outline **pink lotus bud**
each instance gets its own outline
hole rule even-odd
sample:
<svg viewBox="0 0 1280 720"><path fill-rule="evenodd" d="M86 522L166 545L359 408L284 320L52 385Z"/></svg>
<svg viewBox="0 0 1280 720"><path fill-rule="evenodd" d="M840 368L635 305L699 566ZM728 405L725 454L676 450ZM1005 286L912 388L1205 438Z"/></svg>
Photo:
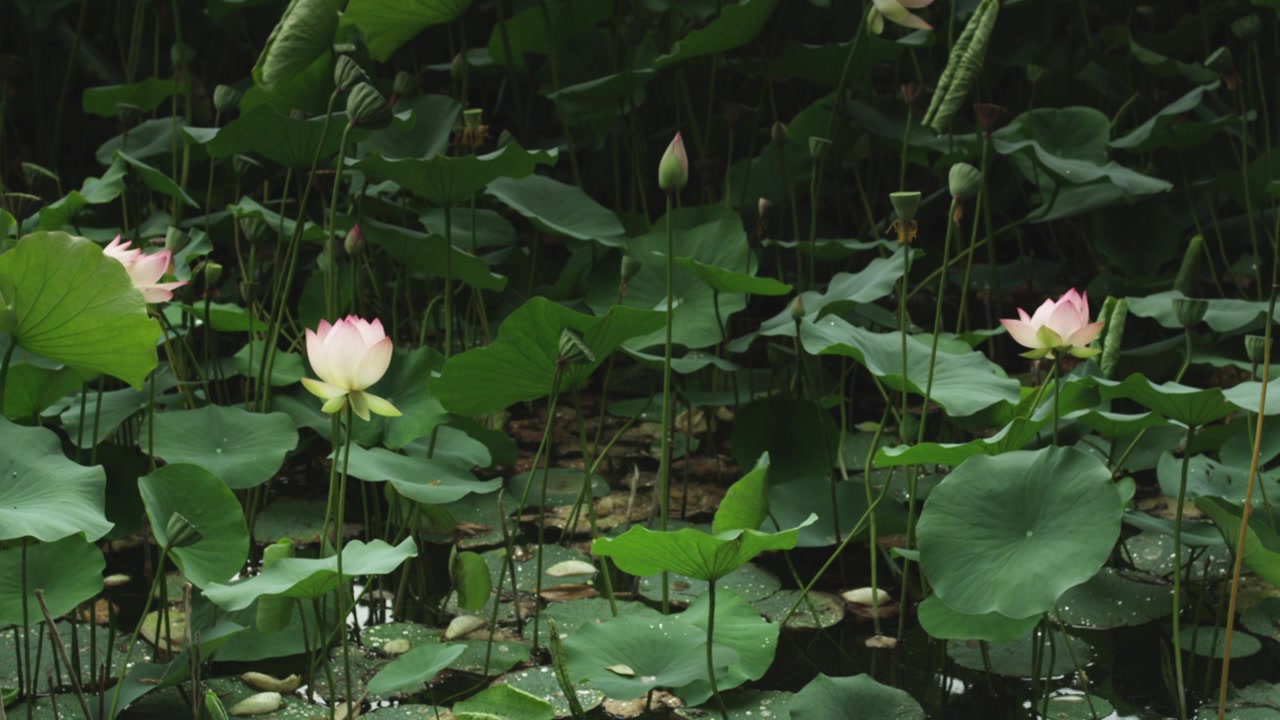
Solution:
<svg viewBox="0 0 1280 720"><path fill-rule="evenodd" d="M685 187L688 181L688 174L689 162L680 133L677 132L663 155L659 165L658 175L659 185L661 189L667 192L677 192Z"/></svg>

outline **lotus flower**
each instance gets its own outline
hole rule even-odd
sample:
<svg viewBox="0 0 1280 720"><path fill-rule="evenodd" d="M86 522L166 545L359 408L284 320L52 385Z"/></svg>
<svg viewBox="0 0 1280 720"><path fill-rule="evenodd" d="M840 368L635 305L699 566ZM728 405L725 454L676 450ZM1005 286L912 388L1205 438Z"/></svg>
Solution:
<svg viewBox="0 0 1280 720"><path fill-rule="evenodd" d="M103 251L104 255L114 258L124 266L136 288L141 291L147 304L169 301L173 296L173 290L186 285L186 281L167 283L158 282L168 270L171 263L172 253L167 250L145 255L140 249L133 249L131 242L122 242L122 236L117 236Z"/></svg>
<svg viewBox="0 0 1280 720"><path fill-rule="evenodd" d="M680 133L677 132L660 160L659 169L659 187L666 192L675 192L684 188L688 181L689 165L687 154Z"/></svg>
<svg viewBox="0 0 1280 720"><path fill-rule="evenodd" d="M370 419L370 412L389 417L401 416L400 412L388 400L364 391L383 377L388 368L392 353L392 341L386 335L379 319L370 322L352 315L331 324L323 320L316 331L306 330L307 355L313 369L320 380L303 377L302 381L307 390L325 401L321 410L332 415L346 408L348 401L355 414L365 421Z"/></svg>
<svg viewBox="0 0 1280 720"><path fill-rule="evenodd" d="M921 18L911 13L908 9L918 9L926 7L931 4L934 0L873 0L873 6L869 14L870 29L872 33L878 35L883 32L885 19L904 27L922 30L933 30L932 26Z"/></svg>
<svg viewBox="0 0 1280 720"><path fill-rule="evenodd" d="M1021 309L1017 309L1021 319L1002 319L1001 322L1015 341L1031 350L1022 356L1030 358L1055 357L1055 353L1064 352L1078 358L1087 358L1099 354L1098 350L1087 347L1100 333L1104 325L1102 321L1089 323L1090 315L1087 296L1072 289L1056 301L1047 300L1030 316Z"/></svg>

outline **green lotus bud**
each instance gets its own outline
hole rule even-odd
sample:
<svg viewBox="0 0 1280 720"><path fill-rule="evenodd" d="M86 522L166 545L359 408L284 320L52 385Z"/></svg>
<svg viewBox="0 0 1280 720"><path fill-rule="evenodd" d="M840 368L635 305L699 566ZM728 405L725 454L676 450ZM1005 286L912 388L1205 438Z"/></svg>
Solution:
<svg viewBox="0 0 1280 720"><path fill-rule="evenodd" d="M951 166L949 173L949 190L953 198L960 200L966 200L976 195L982 187L982 174L979 169L967 163L961 162Z"/></svg>
<svg viewBox="0 0 1280 720"><path fill-rule="evenodd" d="M223 113L229 112L237 109L243 94L240 90L232 86L220 84L216 86L213 95L213 100L215 108L218 112Z"/></svg>
<svg viewBox="0 0 1280 720"><path fill-rule="evenodd" d="M349 122L352 126L370 129L381 129L390 125L392 118L392 111L385 97L368 82L359 82L351 89L347 97L346 108Z"/></svg>
<svg viewBox="0 0 1280 720"><path fill-rule="evenodd" d="M455 80L460 80L464 75L468 67L468 63L464 54L460 52L455 55L450 64L450 75Z"/></svg>
<svg viewBox="0 0 1280 720"><path fill-rule="evenodd" d="M809 150L811 157L815 160L821 160L827 153L832 145L832 140L823 137L809 136Z"/></svg>
<svg viewBox="0 0 1280 720"><path fill-rule="evenodd" d="M684 188L688 181L688 159L680 133L677 132L661 158L658 171L658 177L659 187L666 192L676 192Z"/></svg>
<svg viewBox="0 0 1280 720"><path fill-rule="evenodd" d="M166 232L165 241L164 245L165 249L173 253L178 253L190 244L191 240L190 235L179 229L171 226Z"/></svg>
<svg viewBox="0 0 1280 720"><path fill-rule="evenodd" d="M801 296L796 296L790 304L789 311L791 318L798 323L806 316L806 309L805 304Z"/></svg>
<svg viewBox="0 0 1280 720"><path fill-rule="evenodd" d="M595 361L595 354L585 342L581 334L569 328L564 328L561 333L559 341L558 353L560 362L572 365L588 364Z"/></svg>
<svg viewBox="0 0 1280 720"><path fill-rule="evenodd" d="M1111 377L1118 363L1124 330L1128 312L1128 304L1127 299L1121 298L1115 301L1112 311L1107 316L1103 351L1099 361L1099 365L1104 377Z"/></svg>
<svg viewBox="0 0 1280 720"><path fill-rule="evenodd" d="M1221 75L1230 75L1234 73L1234 61L1233 56L1229 49L1225 47L1220 47L1209 55L1204 62L1205 67Z"/></svg>
<svg viewBox="0 0 1280 720"><path fill-rule="evenodd" d="M1197 288L1199 284L1199 273L1204 241L1202 235L1197 235L1192 237L1184 254L1174 285L1174 289L1186 297L1192 297L1197 295Z"/></svg>
<svg viewBox="0 0 1280 720"><path fill-rule="evenodd" d="M343 245L343 249L347 255L354 257L363 253L365 245L365 241L362 230L357 222L351 229L344 238Z"/></svg>
<svg viewBox="0 0 1280 720"><path fill-rule="evenodd" d="M393 82L393 95L397 98L404 98L413 95L415 79L413 75L405 71L398 71L395 76Z"/></svg>
<svg viewBox="0 0 1280 720"><path fill-rule="evenodd" d="M920 192L916 191L907 191L903 192L895 192L890 194L890 200L899 219L903 222L909 222L913 220L919 208L922 196Z"/></svg>
<svg viewBox="0 0 1280 720"><path fill-rule="evenodd" d="M183 42L175 42L171 47L171 67L178 68L188 65L195 58L196 54L195 48Z"/></svg>
<svg viewBox="0 0 1280 720"><path fill-rule="evenodd" d="M1209 307L1207 300L1192 298L1174 298L1173 303L1176 317L1184 328L1190 328L1202 321Z"/></svg>
<svg viewBox="0 0 1280 720"><path fill-rule="evenodd" d="M1266 359L1266 352L1268 344L1266 337L1257 335L1245 335L1245 344L1246 352L1249 362L1253 365L1261 365Z"/></svg>
<svg viewBox="0 0 1280 720"><path fill-rule="evenodd" d="M787 127L780 121L775 121L771 127L771 139L774 144L782 144L787 138Z"/></svg>
<svg viewBox="0 0 1280 720"><path fill-rule="evenodd" d="M205 286L207 288L215 287L221 278L224 268L220 263L210 260L206 260L203 264L203 270Z"/></svg>
<svg viewBox="0 0 1280 720"><path fill-rule="evenodd" d="M168 519L165 532L168 539L167 549L174 549L188 547L200 541L203 537L199 530L178 512L173 512Z"/></svg>
<svg viewBox="0 0 1280 720"><path fill-rule="evenodd" d="M1254 14L1250 14L1239 18L1231 23L1230 30L1237 38L1246 42L1252 42L1258 35L1261 29L1261 21L1258 15Z"/></svg>
<svg viewBox="0 0 1280 720"><path fill-rule="evenodd" d="M353 57L349 55L340 55L337 60L334 71L334 84L339 92L348 92L359 83L370 81L368 76Z"/></svg>

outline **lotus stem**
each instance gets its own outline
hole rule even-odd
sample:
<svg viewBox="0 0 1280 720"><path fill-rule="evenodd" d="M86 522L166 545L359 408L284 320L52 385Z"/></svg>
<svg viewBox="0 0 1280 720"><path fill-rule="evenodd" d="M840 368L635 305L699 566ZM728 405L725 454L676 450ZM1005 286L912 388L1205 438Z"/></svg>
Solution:
<svg viewBox="0 0 1280 720"><path fill-rule="evenodd" d="M337 501L337 526L335 534L335 543L338 584L339 629L341 636L344 671L344 702L347 707L347 718L355 718L355 709L352 703L352 678L349 649L350 635L346 627L350 609L347 604L347 588L344 580L343 557L343 542L349 457L352 444L353 428L353 407L348 403L341 414L345 417L346 433L343 441L342 464ZM331 713L336 712L336 705L330 701ZM335 434L333 441L336 450L338 439ZM333 468L337 466L336 460L331 465L331 478ZM331 684L330 689L331 696L334 689Z"/></svg>
<svg viewBox="0 0 1280 720"><path fill-rule="evenodd" d="M7 393L7 381L12 357L17 347L17 343L14 337L10 334L9 339L9 344L5 351L2 362L0 360L0 418L5 418L5 397ZM80 422L83 424L83 415Z"/></svg>
<svg viewBox="0 0 1280 720"><path fill-rule="evenodd" d="M708 611L706 657L708 676L712 691L720 710L722 720L729 720L728 709L719 691L713 658L713 645L716 604L716 578L709 579L708 588L709 607Z"/></svg>
<svg viewBox="0 0 1280 720"><path fill-rule="evenodd" d="M674 239L672 221L674 202L674 193L668 192L666 196L666 306L663 375L662 433L660 444L659 490L660 496L660 529L664 531L668 528L670 506L671 431L673 422L673 413L671 396L674 301ZM662 613L670 613L669 572L664 570L662 574Z"/></svg>
<svg viewBox="0 0 1280 720"><path fill-rule="evenodd" d="M1265 411L1271 365L1271 349L1273 317L1277 298L1275 284L1272 288L1264 334L1264 348L1263 367L1259 403L1250 468L1235 551L1227 613L1217 716L1219 720L1225 720L1227 697L1229 686L1229 673L1235 618L1247 531L1252 509L1252 499L1258 476L1260 451L1262 446Z"/></svg>
<svg viewBox="0 0 1280 720"><path fill-rule="evenodd" d="M1186 720L1187 716L1184 675L1181 654L1180 629L1180 615L1182 595L1182 546L1181 539L1186 492L1191 454L1190 449L1196 433L1196 424L1188 427L1182 460L1179 489L1175 510L1174 541L1174 581L1172 627L1172 639L1174 647L1174 661L1176 690L1179 720Z"/></svg>

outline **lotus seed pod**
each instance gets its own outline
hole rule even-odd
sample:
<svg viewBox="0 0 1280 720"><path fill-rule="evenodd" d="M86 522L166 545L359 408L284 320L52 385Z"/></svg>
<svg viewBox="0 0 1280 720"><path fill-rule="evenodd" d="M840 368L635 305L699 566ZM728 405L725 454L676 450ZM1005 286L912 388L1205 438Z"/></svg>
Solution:
<svg viewBox="0 0 1280 720"><path fill-rule="evenodd" d="M1186 297L1196 296L1199 283L1199 273L1204 241L1202 235L1195 235L1191 239L1185 252L1174 284L1174 289Z"/></svg>
<svg viewBox="0 0 1280 720"><path fill-rule="evenodd" d="M381 129L390 125L392 118L392 111L385 97L375 88L367 82L359 82L351 89L347 97L346 110L349 122L352 126L370 129Z"/></svg>
<svg viewBox="0 0 1280 720"><path fill-rule="evenodd" d="M229 112L238 108L243 93L238 89L232 86L220 84L216 86L213 95L213 100L215 108L218 112L223 113Z"/></svg>
<svg viewBox="0 0 1280 720"><path fill-rule="evenodd" d="M895 192L890 194L890 200L900 221L907 222L913 221L920 206L922 196L920 192L916 191L906 191L904 192Z"/></svg>
<svg viewBox="0 0 1280 720"><path fill-rule="evenodd" d="M1099 362L1104 377L1111 377L1118 362L1124 329L1128 312L1128 304L1127 299L1121 298L1114 303L1114 307L1107 319L1103 350Z"/></svg>
<svg viewBox="0 0 1280 720"><path fill-rule="evenodd" d="M336 62L334 72L334 84L338 91L345 92L351 91L358 83L369 82L368 76L353 57L349 55L341 55Z"/></svg>
<svg viewBox="0 0 1280 720"><path fill-rule="evenodd" d="M205 285L206 289L215 287L221 278L224 270L224 266L215 261L207 260L203 264L203 272Z"/></svg>
<svg viewBox="0 0 1280 720"><path fill-rule="evenodd" d="M401 99L413 95L415 88L415 79L413 75L405 71L398 71L394 78L392 91L394 96Z"/></svg>
<svg viewBox="0 0 1280 720"><path fill-rule="evenodd" d="M1266 336L1252 335L1246 335L1245 340L1246 354L1251 364L1256 365L1260 365L1265 361L1266 349L1268 344Z"/></svg>
<svg viewBox="0 0 1280 720"><path fill-rule="evenodd" d="M961 162L951 166L949 173L949 190L953 198L957 200L966 200L977 194L982 185L982 174L979 169L967 163Z"/></svg>
<svg viewBox="0 0 1280 720"><path fill-rule="evenodd" d="M1190 328L1202 321L1209 307L1207 300L1191 298L1174 298L1173 303L1176 317L1184 328Z"/></svg>

